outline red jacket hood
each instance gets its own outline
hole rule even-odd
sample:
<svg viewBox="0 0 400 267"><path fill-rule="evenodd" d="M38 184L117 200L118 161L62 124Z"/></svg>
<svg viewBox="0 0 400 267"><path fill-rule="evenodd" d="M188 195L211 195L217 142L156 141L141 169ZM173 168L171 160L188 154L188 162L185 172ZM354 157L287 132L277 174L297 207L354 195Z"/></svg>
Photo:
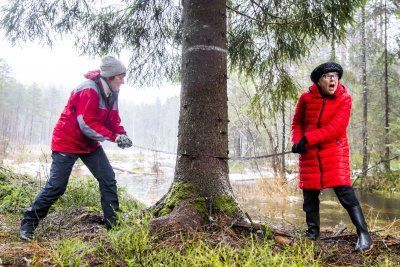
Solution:
<svg viewBox="0 0 400 267"><path fill-rule="evenodd" d="M84 75L85 78L88 79L92 80L96 78L100 77L100 70L94 70L90 71L85 74Z"/></svg>

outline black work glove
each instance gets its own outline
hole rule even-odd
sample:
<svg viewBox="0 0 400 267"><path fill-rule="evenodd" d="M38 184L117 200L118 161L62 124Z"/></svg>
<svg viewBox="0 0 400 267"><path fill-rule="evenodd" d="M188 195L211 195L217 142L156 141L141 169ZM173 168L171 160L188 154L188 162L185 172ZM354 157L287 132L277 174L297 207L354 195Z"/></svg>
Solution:
<svg viewBox="0 0 400 267"><path fill-rule="evenodd" d="M304 137L306 136L302 136L300 140L295 144L292 147L292 151L293 153L297 153L302 154L306 152L305 146L307 142L306 138Z"/></svg>
<svg viewBox="0 0 400 267"><path fill-rule="evenodd" d="M121 149L127 148L132 146L132 142L130 138L126 135L120 135L116 138L116 142L118 146L118 147L123 148Z"/></svg>

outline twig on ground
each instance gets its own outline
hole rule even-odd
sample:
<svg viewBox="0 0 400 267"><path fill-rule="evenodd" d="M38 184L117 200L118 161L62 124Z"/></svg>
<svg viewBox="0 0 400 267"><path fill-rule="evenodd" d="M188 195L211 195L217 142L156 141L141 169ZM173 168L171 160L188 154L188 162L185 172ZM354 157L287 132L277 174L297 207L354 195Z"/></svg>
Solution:
<svg viewBox="0 0 400 267"><path fill-rule="evenodd" d="M335 237L341 235L347 228L348 227L344 227L340 229L335 233L330 237Z"/></svg>

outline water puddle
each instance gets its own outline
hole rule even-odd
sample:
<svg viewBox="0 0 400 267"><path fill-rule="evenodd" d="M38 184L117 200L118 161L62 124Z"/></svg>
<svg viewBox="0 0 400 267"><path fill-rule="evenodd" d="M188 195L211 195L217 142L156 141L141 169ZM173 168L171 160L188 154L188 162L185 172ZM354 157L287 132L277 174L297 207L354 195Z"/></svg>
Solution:
<svg viewBox="0 0 400 267"><path fill-rule="evenodd" d="M236 196L241 206L254 220L267 221L275 225L288 225L298 226L305 225L305 215L302 209L303 201L300 190L295 190L291 193L278 191L281 189L268 185L264 191L262 189L262 179L256 179L242 180L233 178L231 181ZM124 186L130 194L148 206L152 205L164 195L168 190L173 180L173 172L159 176L150 175L138 176L133 176L128 174L120 173L117 176L119 186ZM373 193L361 192L356 192L370 227L377 229L388 225L395 220L400 218L400 199ZM320 197L321 228L341 228L345 226L353 227L346 211L340 204L332 189L328 189L323 191Z"/></svg>

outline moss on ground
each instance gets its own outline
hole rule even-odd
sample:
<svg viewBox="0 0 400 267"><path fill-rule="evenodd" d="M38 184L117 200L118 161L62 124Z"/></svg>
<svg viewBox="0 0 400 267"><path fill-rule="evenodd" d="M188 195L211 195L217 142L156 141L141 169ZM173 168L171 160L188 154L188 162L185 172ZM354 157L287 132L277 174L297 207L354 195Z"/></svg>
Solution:
<svg viewBox="0 0 400 267"><path fill-rule="evenodd" d="M38 188L33 178L23 175L16 174L6 169L0 168L0 212L5 213L14 213L21 214L23 210L29 206L30 202L34 199L35 193Z"/></svg>

